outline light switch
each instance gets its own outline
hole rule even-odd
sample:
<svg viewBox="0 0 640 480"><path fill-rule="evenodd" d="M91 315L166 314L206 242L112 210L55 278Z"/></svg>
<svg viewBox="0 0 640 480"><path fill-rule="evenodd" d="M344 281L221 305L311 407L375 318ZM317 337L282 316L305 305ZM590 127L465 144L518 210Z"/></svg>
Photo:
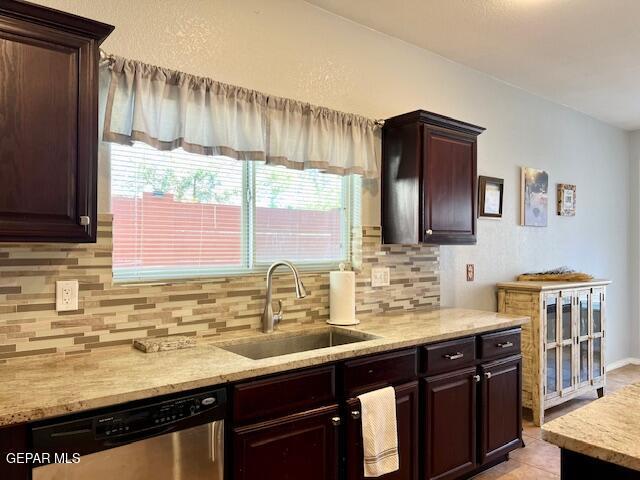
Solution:
<svg viewBox="0 0 640 480"><path fill-rule="evenodd" d="M77 280L73 280L69 281L56 281L56 311L73 311L78 310L79 284Z"/></svg>
<svg viewBox="0 0 640 480"><path fill-rule="evenodd" d="M388 267L374 267L371 271L371 287L377 287L388 286L390 283L390 271Z"/></svg>

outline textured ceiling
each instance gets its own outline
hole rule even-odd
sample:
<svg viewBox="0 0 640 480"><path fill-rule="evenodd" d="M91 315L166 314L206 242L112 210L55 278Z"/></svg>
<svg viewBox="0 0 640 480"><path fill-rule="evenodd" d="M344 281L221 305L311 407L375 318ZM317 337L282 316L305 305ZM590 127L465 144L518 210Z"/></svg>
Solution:
<svg viewBox="0 0 640 480"><path fill-rule="evenodd" d="M558 103L563 104L614 125L631 130L640 129L640 0L348 0L307 0L312 4L358 23L424 48Z"/></svg>

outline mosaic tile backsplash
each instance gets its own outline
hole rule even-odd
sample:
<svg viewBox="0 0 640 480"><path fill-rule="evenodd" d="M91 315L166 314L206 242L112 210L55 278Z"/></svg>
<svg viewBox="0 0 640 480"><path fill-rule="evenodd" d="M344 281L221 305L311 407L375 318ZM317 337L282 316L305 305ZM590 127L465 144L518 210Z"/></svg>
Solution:
<svg viewBox="0 0 640 480"><path fill-rule="evenodd" d="M70 355L86 353L99 348L132 343L134 338L177 334L204 337L222 336L230 333L254 332L259 329L265 294L265 275L219 277L200 282L182 282L170 284L121 285L112 283L112 215L104 214L99 216L97 244L0 244L0 363L16 357L39 355ZM380 245L380 227L362 227L353 231L354 269L356 273L356 304L359 313L373 313L391 310L406 310L427 306L438 306L440 301L439 250L437 246L409 245ZM308 296L296 301L292 279L286 274L274 277L274 298L283 300L285 316L283 323L307 324L324 322L329 316L329 273L302 273ZM78 279L80 286L79 311L55 312L55 281ZM384 287L371 287L370 272L373 265L390 267L391 285Z"/></svg>

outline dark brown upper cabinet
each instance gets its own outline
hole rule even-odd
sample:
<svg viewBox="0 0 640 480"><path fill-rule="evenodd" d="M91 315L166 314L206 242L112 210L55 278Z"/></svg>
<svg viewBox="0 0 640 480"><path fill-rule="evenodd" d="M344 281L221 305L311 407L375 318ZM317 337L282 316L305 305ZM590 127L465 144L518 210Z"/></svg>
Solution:
<svg viewBox="0 0 640 480"><path fill-rule="evenodd" d="M112 26L24 2L4 0L0 3L0 147L0 241L95 242L97 217L98 80L99 44L114 30Z"/></svg>
<svg viewBox="0 0 640 480"><path fill-rule="evenodd" d="M477 182L477 161L476 154L477 136L483 132L484 128L427 111L419 110L387 119L383 129L382 194L382 225L383 243L415 244L419 243L440 244L476 244Z"/></svg>

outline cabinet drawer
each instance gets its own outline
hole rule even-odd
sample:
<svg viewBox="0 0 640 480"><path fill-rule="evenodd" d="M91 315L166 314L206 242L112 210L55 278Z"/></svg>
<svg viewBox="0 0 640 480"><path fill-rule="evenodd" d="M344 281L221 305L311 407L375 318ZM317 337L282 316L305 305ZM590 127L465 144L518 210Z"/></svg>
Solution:
<svg viewBox="0 0 640 480"><path fill-rule="evenodd" d="M520 353L521 345L521 329L518 328L510 330L485 334L479 336L479 357L484 360L491 359L513 355Z"/></svg>
<svg viewBox="0 0 640 480"><path fill-rule="evenodd" d="M475 352L476 342L475 337L469 337L422 347L423 359L422 371L426 374L430 374L441 373L458 369L464 367L474 365L476 358Z"/></svg>
<svg viewBox="0 0 640 480"><path fill-rule="evenodd" d="M334 403L336 402L335 387L335 366L329 366L314 369L286 374L264 379L239 384L234 387L234 421L246 423L274 418L309 409Z"/></svg>
<svg viewBox="0 0 640 480"><path fill-rule="evenodd" d="M414 379L417 375L417 350L410 349L344 362L344 388L347 395L355 395L373 389L401 383Z"/></svg>

